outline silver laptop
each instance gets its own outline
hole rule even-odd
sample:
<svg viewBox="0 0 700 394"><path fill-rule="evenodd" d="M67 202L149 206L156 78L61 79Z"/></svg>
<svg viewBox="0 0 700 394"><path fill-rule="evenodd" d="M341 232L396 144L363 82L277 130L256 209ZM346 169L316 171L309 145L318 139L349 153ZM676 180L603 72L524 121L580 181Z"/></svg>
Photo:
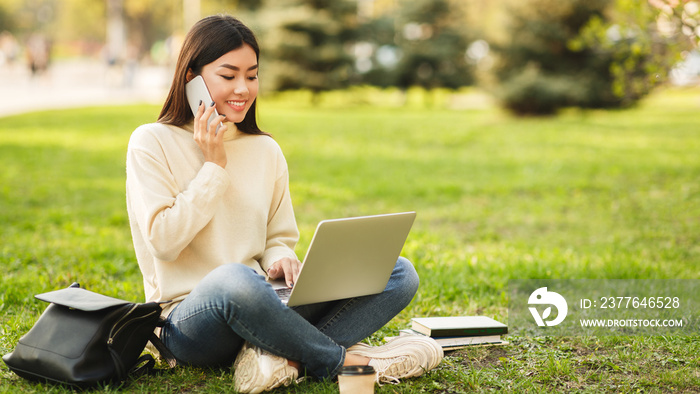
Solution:
<svg viewBox="0 0 700 394"><path fill-rule="evenodd" d="M415 219L416 212L401 213L328 220L321 221L318 225L306 255L297 280L290 292L284 290L287 286L283 280L270 281L283 302L290 306L295 306L380 293L384 290Z"/></svg>

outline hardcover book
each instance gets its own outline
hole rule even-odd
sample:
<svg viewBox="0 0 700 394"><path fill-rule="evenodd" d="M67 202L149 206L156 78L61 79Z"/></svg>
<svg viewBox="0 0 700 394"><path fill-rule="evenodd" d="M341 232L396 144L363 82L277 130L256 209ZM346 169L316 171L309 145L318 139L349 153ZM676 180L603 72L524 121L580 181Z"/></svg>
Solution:
<svg viewBox="0 0 700 394"><path fill-rule="evenodd" d="M449 337L437 337L433 338L445 351L465 348L475 346L480 346L503 345L508 344L508 342L503 340L500 335L488 335L486 336ZM399 330L401 336L406 335L419 335L424 336L424 334L411 329Z"/></svg>
<svg viewBox="0 0 700 394"><path fill-rule="evenodd" d="M507 333L508 329L506 325L486 316L454 316L450 317L434 317L412 318L412 329L420 333L434 338L441 337L455 337L478 336L502 335Z"/></svg>

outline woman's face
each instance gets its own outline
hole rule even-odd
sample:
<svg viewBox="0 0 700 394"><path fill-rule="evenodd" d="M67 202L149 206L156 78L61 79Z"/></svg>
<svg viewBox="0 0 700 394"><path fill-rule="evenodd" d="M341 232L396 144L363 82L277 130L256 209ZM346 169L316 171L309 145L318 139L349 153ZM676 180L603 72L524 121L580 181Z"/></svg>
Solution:
<svg viewBox="0 0 700 394"><path fill-rule="evenodd" d="M226 115L226 121L237 123L241 122L250 108L258 93L258 64L255 52L250 45L244 45L225 54L213 62L203 66L201 74L207 86L219 114Z"/></svg>

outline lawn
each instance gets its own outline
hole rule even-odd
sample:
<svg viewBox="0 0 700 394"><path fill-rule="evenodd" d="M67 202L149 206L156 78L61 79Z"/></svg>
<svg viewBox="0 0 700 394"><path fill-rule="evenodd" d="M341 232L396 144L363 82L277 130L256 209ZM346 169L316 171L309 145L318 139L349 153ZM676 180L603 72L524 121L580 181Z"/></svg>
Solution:
<svg viewBox="0 0 700 394"><path fill-rule="evenodd" d="M516 119L492 107L459 110L364 103L359 99L349 107L330 100L315 108L293 97L261 99L260 123L281 145L289 162L292 194L301 235L298 254L303 256L319 219L413 210L419 213L403 253L417 266L422 284L411 306L369 340L374 344L408 326L412 316L483 314L508 322L508 279L549 278L700 279L700 90L666 90L647 99L636 108L620 111L566 111L557 117ZM143 300L141 279L132 248L124 200L124 159L129 136L136 126L154 120L160 108L145 105L40 112L0 119L0 264L4 272L0 288L0 353L6 354L31 326L46 305L33 299L34 294L65 287L76 281L91 290L134 301ZM473 348L449 353L441 366L423 377L376 388L381 393L532 392L700 392L700 334L695 326L695 336L509 337L509 346ZM155 376L141 377L120 388L126 392L231 392L230 370L179 368ZM0 392L63 392L62 388L25 383L1 364ZM279 392L337 393L335 383L307 381ZM104 387L99 391L116 392L118 387Z"/></svg>

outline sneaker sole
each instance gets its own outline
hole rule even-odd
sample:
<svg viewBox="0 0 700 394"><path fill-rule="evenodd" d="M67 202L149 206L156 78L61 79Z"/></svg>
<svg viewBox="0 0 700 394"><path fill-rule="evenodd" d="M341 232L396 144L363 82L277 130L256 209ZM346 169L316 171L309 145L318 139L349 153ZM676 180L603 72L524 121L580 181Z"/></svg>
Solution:
<svg viewBox="0 0 700 394"><path fill-rule="evenodd" d="M347 350L348 353L371 358L390 358L402 356L406 353L399 350L405 346L418 346L425 351L418 352L420 366L423 370L419 373L411 376L418 376L424 372L432 369L438 366L444 356L444 352L441 346L431 338L427 337L409 336L402 336L393 339L383 345L374 347L363 343L358 343Z"/></svg>

